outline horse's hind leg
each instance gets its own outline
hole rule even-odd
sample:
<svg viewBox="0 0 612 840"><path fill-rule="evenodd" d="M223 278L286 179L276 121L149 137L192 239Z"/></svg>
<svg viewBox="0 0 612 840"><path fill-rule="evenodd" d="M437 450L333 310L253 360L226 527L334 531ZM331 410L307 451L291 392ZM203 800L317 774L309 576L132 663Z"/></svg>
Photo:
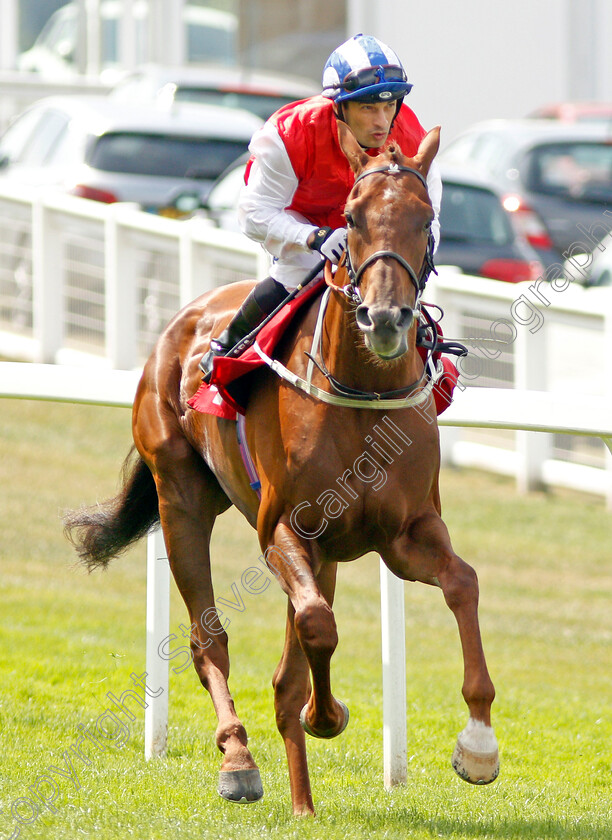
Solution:
<svg viewBox="0 0 612 840"><path fill-rule="evenodd" d="M466 727L459 735L452 759L452 767L464 780L474 784L484 784L494 781L499 771L499 759L497 741L491 725L490 709L495 696L494 687L488 672L482 644L478 615L479 588L476 572L453 551L446 527L436 512L431 512L414 521L409 539L401 545L401 551L393 550L385 559L391 570L402 578L438 585L442 590L447 604L454 614L458 626L464 661L464 677L462 693L468 707L470 716Z"/></svg>
<svg viewBox="0 0 612 840"><path fill-rule="evenodd" d="M189 612L190 628L185 628L185 634L189 633L194 666L201 682L210 694L218 720L215 743L224 755L219 776L219 794L231 801L257 801L263 794L259 771L247 747L247 732L238 717L228 688L229 662L226 634L221 625L215 608L210 566L209 541L215 517L229 506L229 502L211 472L185 439L176 435L162 444L150 445L147 453L158 491L160 515L169 562L175 580ZM140 449L145 445L140 439Z"/></svg>

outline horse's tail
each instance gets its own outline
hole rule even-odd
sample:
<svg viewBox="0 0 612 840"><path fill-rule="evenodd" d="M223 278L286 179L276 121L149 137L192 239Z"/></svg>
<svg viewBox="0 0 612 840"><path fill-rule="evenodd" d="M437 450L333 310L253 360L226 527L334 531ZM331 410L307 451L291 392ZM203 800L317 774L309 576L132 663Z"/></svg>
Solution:
<svg viewBox="0 0 612 840"><path fill-rule="evenodd" d="M121 490L118 495L99 504L68 512L64 517L64 532L77 551L79 558L91 572L96 567L106 568L111 559L121 554L131 545L149 532L159 521L159 508L156 487L151 473L147 465L132 447L123 464Z"/></svg>

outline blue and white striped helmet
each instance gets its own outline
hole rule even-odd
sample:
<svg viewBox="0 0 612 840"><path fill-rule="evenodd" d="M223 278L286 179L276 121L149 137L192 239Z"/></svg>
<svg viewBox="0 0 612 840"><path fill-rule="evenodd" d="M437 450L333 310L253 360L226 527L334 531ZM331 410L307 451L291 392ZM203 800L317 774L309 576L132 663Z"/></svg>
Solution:
<svg viewBox="0 0 612 840"><path fill-rule="evenodd" d="M392 101L402 98L410 92L412 85L407 82L405 71L397 55L393 50L373 36L357 34L334 50L325 64L322 82L324 96L339 103L347 100L358 99L362 101Z"/></svg>

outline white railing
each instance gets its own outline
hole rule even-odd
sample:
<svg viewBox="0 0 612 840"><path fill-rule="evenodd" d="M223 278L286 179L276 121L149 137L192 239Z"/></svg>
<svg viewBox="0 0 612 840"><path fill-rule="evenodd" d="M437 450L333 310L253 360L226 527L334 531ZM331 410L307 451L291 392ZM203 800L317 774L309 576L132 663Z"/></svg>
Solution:
<svg viewBox="0 0 612 840"><path fill-rule="evenodd" d="M586 404L590 397L602 397L612 404L612 289L589 289L566 282L511 285L442 270L426 294L445 310L442 326L446 335L463 339L470 349L470 355L459 363L466 392L488 387L544 392L554 395L557 405L574 404L577 412L587 413ZM550 485L563 486L610 497L611 456L599 441L557 433L534 435L518 426L510 426L517 431L499 431L494 432L476 433L460 428L443 435L444 458L456 464L482 467L515 476L519 490L525 491Z"/></svg>
<svg viewBox="0 0 612 840"><path fill-rule="evenodd" d="M262 250L245 237L211 227L199 218L180 222L145 213L128 204L106 205L52 192L0 187L0 354L49 363L61 363L75 358L75 352L86 352L88 363L95 362L118 369L130 369L143 364L161 330L179 308L205 291L230 282L266 275L268 264Z"/></svg>
<svg viewBox="0 0 612 840"><path fill-rule="evenodd" d="M496 392L486 389L472 389L460 395L439 420L446 426L471 426L544 432L560 432L602 438L612 453L612 404L603 398L587 398L582 406L576 401L561 399L540 392L510 391ZM389 571L381 560L380 567L383 706L383 741L384 783L387 788L407 782L407 727L404 584ZM125 406L131 405L139 377L139 372L105 370L94 376L85 368L0 362L0 397L27 398ZM149 535L147 550L146 669L152 683L162 688L145 709L145 754L147 758L165 755L167 745L169 674L168 660L159 656L160 646L170 637L170 573L161 531L157 530ZM612 510L612 481L607 499Z"/></svg>
<svg viewBox="0 0 612 840"><path fill-rule="evenodd" d="M129 205L104 205L61 194L0 187L0 354L8 358L60 364L75 363L130 370L142 366L162 328L182 305L209 289L240 279L265 276L269 267L262 250L243 236L209 227L201 218L181 222L144 213ZM486 387L543 391L579 404L584 396L612 396L612 356L606 348L612 347L612 292L608 289L584 289L578 286L514 285L462 275L450 268L440 268L440 275L431 279L425 296L444 307L444 335L467 341L471 354L461 363L462 385L468 393ZM608 497L612 460L602 443L594 438L556 433L534 435L525 431L478 430L462 427L443 430L442 441L444 462L476 466L515 476L520 490L558 484Z"/></svg>

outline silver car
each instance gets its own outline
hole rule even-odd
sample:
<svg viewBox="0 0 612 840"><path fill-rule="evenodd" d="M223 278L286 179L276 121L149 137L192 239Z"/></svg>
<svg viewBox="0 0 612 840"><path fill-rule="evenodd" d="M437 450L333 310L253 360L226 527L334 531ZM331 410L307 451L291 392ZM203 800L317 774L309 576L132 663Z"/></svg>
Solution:
<svg viewBox="0 0 612 840"><path fill-rule="evenodd" d="M502 193L504 205L546 266L562 263L567 254L603 235L612 201L612 129L606 123L581 123L569 124L548 120L525 119L521 120L494 120L472 126L452 141L440 155L440 161L456 165L466 164L486 174Z"/></svg>
<svg viewBox="0 0 612 840"><path fill-rule="evenodd" d="M245 152L253 133L263 121L250 112L213 106L175 103L167 107L114 102L105 97L76 95L45 98L34 104L15 120L0 139L0 181L51 187L83 197L106 202L131 201L152 212L165 212L172 204L175 194L195 189L204 199L218 175L235 159Z"/></svg>

